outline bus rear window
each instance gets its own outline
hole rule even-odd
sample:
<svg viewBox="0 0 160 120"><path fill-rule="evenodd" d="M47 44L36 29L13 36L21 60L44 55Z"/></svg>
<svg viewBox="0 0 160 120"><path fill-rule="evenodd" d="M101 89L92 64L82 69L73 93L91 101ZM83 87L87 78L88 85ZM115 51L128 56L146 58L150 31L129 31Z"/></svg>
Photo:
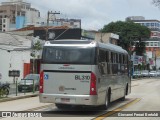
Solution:
<svg viewBox="0 0 160 120"><path fill-rule="evenodd" d="M42 62L45 63L62 64L92 64L93 62L93 58L92 60L93 54L93 48L85 48L69 47L48 47L48 46L43 48L42 58Z"/></svg>

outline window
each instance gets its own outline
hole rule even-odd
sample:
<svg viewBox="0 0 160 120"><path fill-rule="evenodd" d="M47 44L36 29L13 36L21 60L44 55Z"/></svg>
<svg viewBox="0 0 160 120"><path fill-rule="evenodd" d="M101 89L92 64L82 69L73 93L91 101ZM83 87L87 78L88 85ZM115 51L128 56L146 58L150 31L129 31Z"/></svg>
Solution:
<svg viewBox="0 0 160 120"><path fill-rule="evenodd" d="M122 56L123 55L119 54L119 63L122 63Z"/></svg>
<svg viewBox="0 0 160 120"><path fill-rule="evenodd" d="M3 19L3 23L7 22L5 21L7 20Z"/></svg>
<svg viewBox="0 0 160 120"><path fill-rule="evenodd" d="M116 63L119 63L119 56L116 52Z"/></svg>
<svg viewBox="0 0 160 120"><path fill-rule="evenodd" d="M149 46L149 42L146 42L146 46Z"/></svg>
<svg viewBox="0 0 160 120"><path fill-rule="evenodd" d="M106 62L111 62L109 60L110 56L109 55L109 51L106 51Z"/></svg>
<svg viewBox="0 0 160 120"><path fill-rule="evenodd" d="M43 53L42 58L42 62L44 63L61 64L94 64L95 61L93 55L94 57L93 53L94 49L92 48L85 48L69 47L44 47L43 50L44 48L42 55Z"/></svg>
<svg viewBox="0 0 160 120"><path fill-rule="evenodd" d="M125 64L125 55L123 55L123 64Z"/></svg>
<svg viewBox="0 0 160 120"><path fill-rule="evenodd" d="M115 53L111 52L111 63L114 63L114 54Z"/></svg>
<svg viewBox="0 0 160 120"><path fill-rule="evenodd" d="M150 23L146 23L146 25L147 27L151 26Z"/></svg>
<svg viewBox="0 0 160 120"><path fill-rule="evenodd" d="M99 60L97 61L101 62L105 62L106 60L106 55L104 50L99 50L99 54L98 58Z"/></svg>
<svg viewBox="0 0 160 120"><path fill-rule="evenodd" d="M154 23L151 23L152 28L154 25Z"/></svg>
<svg viewBox="0 0 160 120"><path fill-rule="evenodd" d="M155 41L154 46L158 46L158 43L156 42Z"/></svg>
<svg viewBox="0 0 160 120"><path fill-rule="evenodd" d="M111 61L112 63L116 63L117 59L116 61L116 55L118 54L111 52Z"/></svg>

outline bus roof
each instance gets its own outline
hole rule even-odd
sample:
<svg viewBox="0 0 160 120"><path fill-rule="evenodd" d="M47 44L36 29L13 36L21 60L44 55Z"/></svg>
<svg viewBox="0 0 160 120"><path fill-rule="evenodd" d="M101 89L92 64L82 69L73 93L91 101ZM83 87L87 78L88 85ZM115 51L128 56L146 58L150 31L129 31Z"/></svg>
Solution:
<svg viewBox="0 0 160 120"><path fill-rule="evenodd" d="M121 48L123 47L121 47L113 44L107 43L103 43L92 40L86 40L70 39L66 39L62 40L58 40L46 41L44 46L79 46L86 47L84 46L89 47L96 47L103 48L108 50L117 52L127 54L129 53L125 50Z"/></svg>

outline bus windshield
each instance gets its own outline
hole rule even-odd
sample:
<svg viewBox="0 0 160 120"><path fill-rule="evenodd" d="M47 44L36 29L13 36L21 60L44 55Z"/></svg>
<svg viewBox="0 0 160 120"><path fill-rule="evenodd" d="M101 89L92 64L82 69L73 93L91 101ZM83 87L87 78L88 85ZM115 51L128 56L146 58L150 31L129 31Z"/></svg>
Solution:
<svg viewBox="0 0 160 120"><path fill-rule="evenodd" d="M90 48L76 47L65 47L67 46L60 47L62 46L56 47L58 46L51 47L47 46L43 48L42 62L44 63L59 64L93 64L94 59L91 58L95 58L93 56L94 52L94 48Z"/></svg>

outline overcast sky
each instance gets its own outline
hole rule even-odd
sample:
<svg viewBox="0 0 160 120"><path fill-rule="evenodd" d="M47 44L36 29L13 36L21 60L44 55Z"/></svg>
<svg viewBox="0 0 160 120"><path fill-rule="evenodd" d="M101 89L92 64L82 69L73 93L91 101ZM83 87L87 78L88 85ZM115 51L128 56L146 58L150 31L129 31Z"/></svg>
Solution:
<svg viewBox="0 0 160 120"><path fill-rule="evenodd" d="M32 7L34 7L40 11L41 12L41 16L47 16L47 11L49 10L56 11L60 11L62 16L68 18L77 18L82 20L82 28L89 29L96 29L96 30L101 28L106 24L111 23L109 22L121 20L124 21L126 17L131 16L143 16L147 19L155 19L160 20L160 9L156 7L152 4L152 0L24 0L27 2L31 3ZM4 1L8 1L6 0L0 0L0 2Z"/></svg>

